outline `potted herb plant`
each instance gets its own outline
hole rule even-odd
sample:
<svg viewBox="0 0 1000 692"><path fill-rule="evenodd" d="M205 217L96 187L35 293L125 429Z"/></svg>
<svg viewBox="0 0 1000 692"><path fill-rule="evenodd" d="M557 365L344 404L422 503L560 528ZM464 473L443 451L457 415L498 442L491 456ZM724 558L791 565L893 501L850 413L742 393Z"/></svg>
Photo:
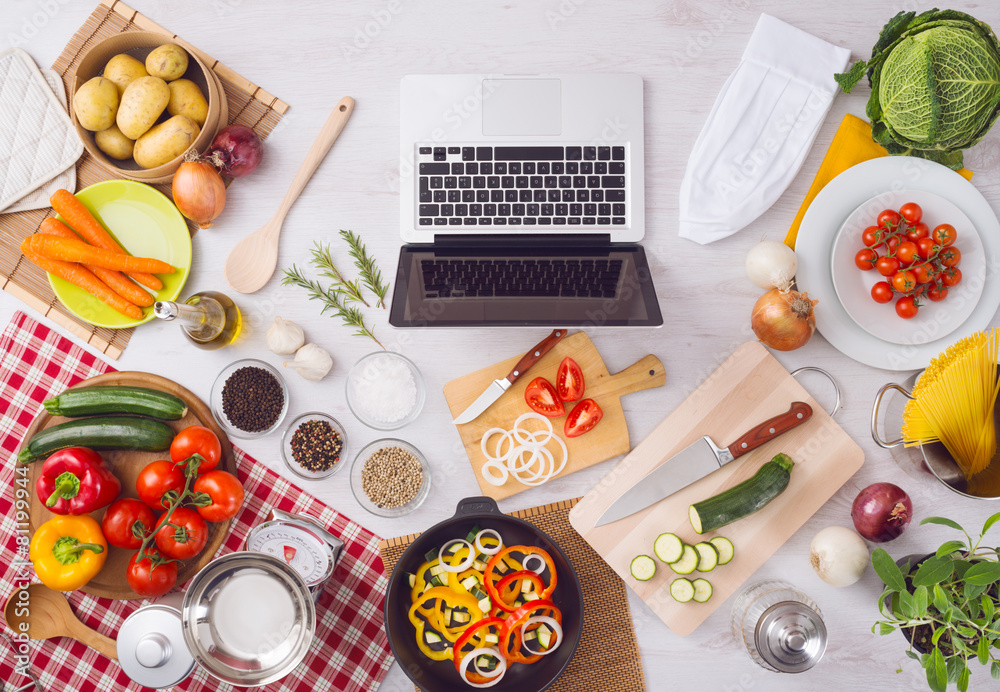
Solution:
<svg viewBox="0 0 1000 692"><path fill-rule="evenodd" d="M920 522L944 525L962 532L966 540L948 540L932 554L894 561L884 549L878 548L872 554L872 567L886 586L878 602L882 618L871 628L883 636L899 629L912 644L906 655L920 662L926 671L929 687L936 692L944 692L953 681L961 692L968 689L970 674L969 661L976 658L983 665L991 664L991 677L1000 680L1000 566L998 549L981 546L983 536L1000 518L998 512L987 520L979 537L975 542L958 523L942 517L929 517Z"/></svg>

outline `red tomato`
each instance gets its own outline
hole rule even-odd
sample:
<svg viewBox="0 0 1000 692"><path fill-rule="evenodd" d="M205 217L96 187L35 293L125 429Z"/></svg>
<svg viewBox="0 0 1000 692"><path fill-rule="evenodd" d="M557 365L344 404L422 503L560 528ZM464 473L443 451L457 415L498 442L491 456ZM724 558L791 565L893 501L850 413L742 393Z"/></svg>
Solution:
<svg viewBox="0 0 1000 692"><path fill-rule="evenodd" d="M914 289L917 285L916 279L913 273L907 269L896 273L891 277L890 281L893 289L900 293L908 293Z"/></svg>
<svg viewBox="0 0 1000 692"><path fill-rule="evenodd" d="M956 267L948 267L942 271L940 275L941 281L945 287L954 287L960 283L962 278L962 271Z"/></svg>
<svg viewBox="0 0 1000 692"><path fill-rule="evenodd" d="M576 437L585 434L594 428L600 421L603 417L603 412L595 400L587 398L576 404L566 419L564 426L564 433L566 437Z"/></svg>
<svg viewBox="0 0 1000 692"><path fill-rule="evenodd" d="M537 377L529 383L525 391L525 400L529 407L534 411L548 417L558 417L565 414L565 408L552 384L542 377Z"/></svg>
<svg viewBox="0 0 1000 692"><path fill-rule="evenodd" d="M167 522L166 514L162 517L156 528L155 542L161 554L173 559L184 560L195 556L205 547L208 537L208 525L198 512L190 508L181 506L174 509Z"/></svg>
<svg viewBox="0 0 1000 692"><path fill-rule="evenodd" d="M136 552L131 558L128 564L126 575L127 581L132 590L142 597L147 598L153 598L163 595L172 589L177 582L178 563L174 561L161 562L155 566L149 556L138 559L140 553ZM149 550L153 558L158 561L163 559L155 550Z"/></svg>
<svg viewBox="0 0 1000 692"><path fill-rule="evenodd" d="M872 298L879 303L888 303L893 299L894 295L891 287L888 282L882 281L873 285L871 291Z"/></svg>
<svg viewBox="0 0 1000 692"><path fill-rule="evenodd" d="M866 248L861 250L856 254L855 261L857 267L863 271L868 271L874 269L876 261L879 257L876 251L869 248Z"/></svg>
<svg viewBox="0 0 1000 692"><path fill-rule="evenodd" d="M930 229L924 222L920 221L908 227L906 234L907 238L912 241L915 242L930 235Z"/></svg>
<svg viewBox="0 0 1000 692"><path fill-rule="evenodd" d="M898 272L900 268L900 261L895 257L883 256L876 259L875 267L879 274L886 277L890 277Z"/></svg>
<svg viewBox="0 0 1000 692"><path fill-rule="evenodd" d="M155 509L163 509L168 505L161 501L163 495L171 490L179 492L185 487L185 477L182 469L169 461L163 460L153 461L141 470L136 481L136 488L140 499L149 506Z"/></svg>
<svg viewBox="0 0 1000 692"><path fill-rule="evenodd" d="M203 459L198 465L198 475L213 469L220 463L222 456L221 445L219 439L213 431L204 426L196 425L185 428L174 437L170 447L170 458L176 465L187 460L196 454L200 455Z"/></svg>
<svg viewBox="0 0 1000 692"><path fill-rule="evenodd" d="M900 243L896 251L896 258L903 264L910 264L918 255L918 246L913 242L908 240Z"/></svg>
<svg viewBox="0 0 1000 692"><path fill-rule="evenodd" d="M559 366L556 379L556 389L560 399L564 402L576 401L582 397L585 389L585 380L580 366L571 357L565 357Z"/></svg>
<svg viewBox="0 0 1000 692"><path fill-rule="evenodd" d="M921 221L922 215L922 208L917 203L911 202L907 202L900 207L899 212L900 216L910 224L915 224Z"/></svg>
<svg viewBox="0 0 1000 692"><path fill-rule="evenodd" d="M932 301L940 301L947 297L948 292L948 288L939 285L935 285L927 291L927 297Z"/></svg>
<svg viewBox="0 0 1000 692"><path fill-rule="evenodd" d="M909 319L915 316L918 311L918 307L913 296L905 296L896 301L895 309L898 316L905 319Z"/></svg>
<svg viewBox="0 0 1000 692"><path fill-rule="evenodd" d="M956 267L959 263L961 259L961 251L953 246L943 248L939 255L939 260L944 267Z"/></svg>
<svg viewBox="0 0 1000 692"><path fill-rule="evenodd" d="M936 251L937 245L933 238L927 237L923 237L916 241L919 256L924 259L928 259L932 257Z"/></svg>
<svg viewBox="0 0 1000 692"><path fill-rule="evenodd" d="M156 521L156 516L151 508L136 498L123 498L115 501L106 509L102 522L102 531L108 543L116 547L132 550L138 549L141 545L142 539L152 531Z"/></svg>
<svg viewBox="0 0 1000 692"><path fill-rule="evenodd" d="M954 243L957 237L957 233L954 227L949 224L942 224L934 228L931 237L935 239L935 242L943 247L946 247Z"/></svg>
<svg viewBox="0 0 1000 692"><path fill-rule="evenodd" d="M869 248L875 248L883 244L886 233L882 230L875 226L869 226L864 230L862 237L862 241L865 246Z"/></svg>
<svg viewBox="0 0 1000 692"><path fill-rule="evenodd" d="M245 494L243 487L235 476L223 470L214 470L196 478L193 487L194 493L206 493L212 504L196 507L197 512L203 519L213 522L223 522L235 516L242 506Z"/></svg>
<svg viewBox="0 0 1000 692"><path fill-rule="evenodd" d="M920 284L926 284L932 280L932 274L933 270L930 264L925 262L913 266L909 269L913 274L917 283Z"/></svg>
<svg viewBox="0 0 1000 692"><path fill-rule="evenodd" d="M879 214L877 218L877 226L884 229L894 230L900 224L901 218L900 214L894 210L886 209Z"/></svg>

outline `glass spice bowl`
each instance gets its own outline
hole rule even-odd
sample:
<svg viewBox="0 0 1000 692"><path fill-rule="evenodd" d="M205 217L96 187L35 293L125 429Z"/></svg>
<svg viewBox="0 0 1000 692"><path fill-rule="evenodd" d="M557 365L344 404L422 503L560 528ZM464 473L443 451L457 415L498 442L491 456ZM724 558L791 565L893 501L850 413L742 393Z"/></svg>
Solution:
<svg viewBox="0 0 1000 692"><path fill-rule="evenodd" d="M411 360L398 353L390 351L376 351L359 359L347 374L345 390L348 407L358 420L367 426L377 430L386 431L399 429L413 422L421 412L426 398L425 384L421 372ZM378 364L383 357L406 365L412 374L416 388L416 400L413 408L408 414L397 420L389 422L372 418L357 399L354 390L357 383L376 378L379 374Z"/></svg>
<svg viewBox="0 0 1000 692"><path fill-rule="evenodd" d="M404 516L418 508L428 496L431 484L430 469L425 457L419 450L412 445L402 440L389 438L385 438L371 442L358 452L352 464L350 481L352 491L359 504L370 513L384 517L392 518ZM420 488L412 499L404 505L397 507L381 507L375 504L364 491L362 475L365 464L372 455L383 448L398 447L410 453L419 461L422 472L422 483Z"/></svg>
<svg viewBox="0 0 1000 692"><path fill-rule="evenodd" d="M257 359L244 359L234 362L224 368L217 377L212 386L210 397L210 408L216 420L229 436L244 439L257 439L273 432L279 427L288 412L289 404L289 391L280 371L268 363ZM244 367L254 367L262 369L274 376L280 386L283 398L283 403L281 411L271 426L264 430L251 432L240 429L232 422L224 412L222 395L225 384L234 373Z"/></svg>
<svg viewBox="0 0 1000 692"><path fill-rule="evenodd" d="M294 474L302 478L310 480L316 480L330 477L339 471L345 464L348 448L348 438L341 424L333 417L321 412L309 412L296 417L285 429L281 442L281 455L286 467ZM294 457L292 450L292 439L296 431L300 426L309 421L324 421L340 436L341 446L338 461L330 468L320 471L312 471L302 466Z"/></svg>

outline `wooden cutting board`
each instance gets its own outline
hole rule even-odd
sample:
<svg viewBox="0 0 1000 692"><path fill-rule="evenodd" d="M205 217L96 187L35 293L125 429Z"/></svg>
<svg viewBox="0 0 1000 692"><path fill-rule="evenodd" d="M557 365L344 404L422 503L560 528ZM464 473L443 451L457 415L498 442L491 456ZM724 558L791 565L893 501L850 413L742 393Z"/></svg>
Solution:
<svg viewBox="0 0 1000 692"><path fill-rule="evenodd" d="M566 356L572 357L581 367L585 380L584 398L593 398L604 412L604 417L593 430L577 438L566 438L561 431L566 417L552 418L553 429L567 444L568 460L565 467L556 477L566 475L629 451L630 443L620 397L629 393L663 385L665 381L665 369L656 356L648 355L621 372L611 375L596 348L585 332L576 332L559 342L482 414L471 422L457 426L464 446L483 494L496 500L504 499L528 488L511 476L503 486L493 486L482 478L481 469L488 459L482 454L481 439L486 430L497 427L510 429L520 414L530 411L524 399L524 390L534 378L541 376L554 383L558 366ZM444 393L453 418L462 412L496 379L505 377L524 354L520 353L504 361L451 381L444 386ZM572 407L571 402L567 407L567 414ZM525 350L532 346L526 343Z"/></svg>
<svg viewBox="0 0 1000 692"><path fill-rule="evenodd" d="M207 406L189 390L170 380L150 373L122 371L106 373L83 381L68 389L95 385L110 386L114 385L147 387L167 392L181 398L188 406L188 411L183 419L167 422L176 432L193 425L202 425L211 429L219 438L222 445L223 457L220 467L236 475L236 462L231 444L226 434L217 424ZM126 579L126 568L134 551L109 546L108 557L101 571L80 590L91 595L115 599L141 599L129 586ZM169 459L169 451L151 452L131 450L98 451L122 483L121 497L138 497L135 482L141 469L147 464L158 459ZM199 555L180 563L177 584L183 584L212 559L226 537L232 520L219 523L210 523L207 545ZM35 487L44 462L38 461L31 464L29 489L31 493L29 526L32 536L38 526L54 516L37 497ZM43 408L26 432L25 443L37 432L70 419L51 415ZM105 508L90 514L99 522L103 519Z"/></svg>
<svg viewBox="0 0 1000 692"><path fill-rule="evenodd" d="M582 499L570 513L570 523L645 602L677 635L689 635L757 570L796 531L863 465L864 452L759 342L743 344ZM618 521L595 528L594 523L610 504L657 466L705 434L719 445L728 445L758 423L783 412L796 400L808 403L813 409L813 418L650 507ZM667 564L657 561L656 575L644 583L631 577L630 561L639 554L653 555L653 541L662 532L673 532L690 545L722 534L736 546L734 560L706 574L695 572L689 578L703 577L713 585L713 596L705 603L676 603L669 594L670 583L677 577ZM788 454L795 463L787 489L758 512L713 532L697 535L688 521L688 505L709 497L748 478L779 451Z"/></svg>

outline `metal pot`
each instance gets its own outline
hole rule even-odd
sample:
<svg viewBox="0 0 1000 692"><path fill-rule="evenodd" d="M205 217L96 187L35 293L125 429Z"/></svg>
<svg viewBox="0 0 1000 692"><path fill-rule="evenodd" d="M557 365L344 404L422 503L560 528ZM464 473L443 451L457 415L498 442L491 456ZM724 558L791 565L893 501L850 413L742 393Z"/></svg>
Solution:
<svg viewBox="0 0 1000 692"><path fill-rule="evenodd" d="M181 609L184 592L175 591L154 602L144 605L129 615L123 624L116 639L116 647L119 663L130 679L144 687L159 689L171 688L186 679L193 671L196 664L184 641L181 624Z"/></svg>
<svg viewBox="0 0 1000 692"><path fill-rule="evenodd" d="M513 664L501 681L490 689L499 692L540 692L550 686L566 668L579 642L584 617L582 592L579 580L567 557L554 541L538 528L522 520L502 514L493 499L486 497L470 497L459 502L454 516L431 527L414 540L397 562L390 579L384 607L386 629L392 651L404 672L421 689L436 692L468 692L469 686L461 680L452 661L430 661L418 650L414 628L407 618L412 596L404 574L416 572L428 551L439 547L449 539L466 537L474 525L499 532L505 545L527 545L540 547L547 551L555 563L559 583L553 594L553 601L562 611L564 642L551 654L529 666Z"/></svg>

